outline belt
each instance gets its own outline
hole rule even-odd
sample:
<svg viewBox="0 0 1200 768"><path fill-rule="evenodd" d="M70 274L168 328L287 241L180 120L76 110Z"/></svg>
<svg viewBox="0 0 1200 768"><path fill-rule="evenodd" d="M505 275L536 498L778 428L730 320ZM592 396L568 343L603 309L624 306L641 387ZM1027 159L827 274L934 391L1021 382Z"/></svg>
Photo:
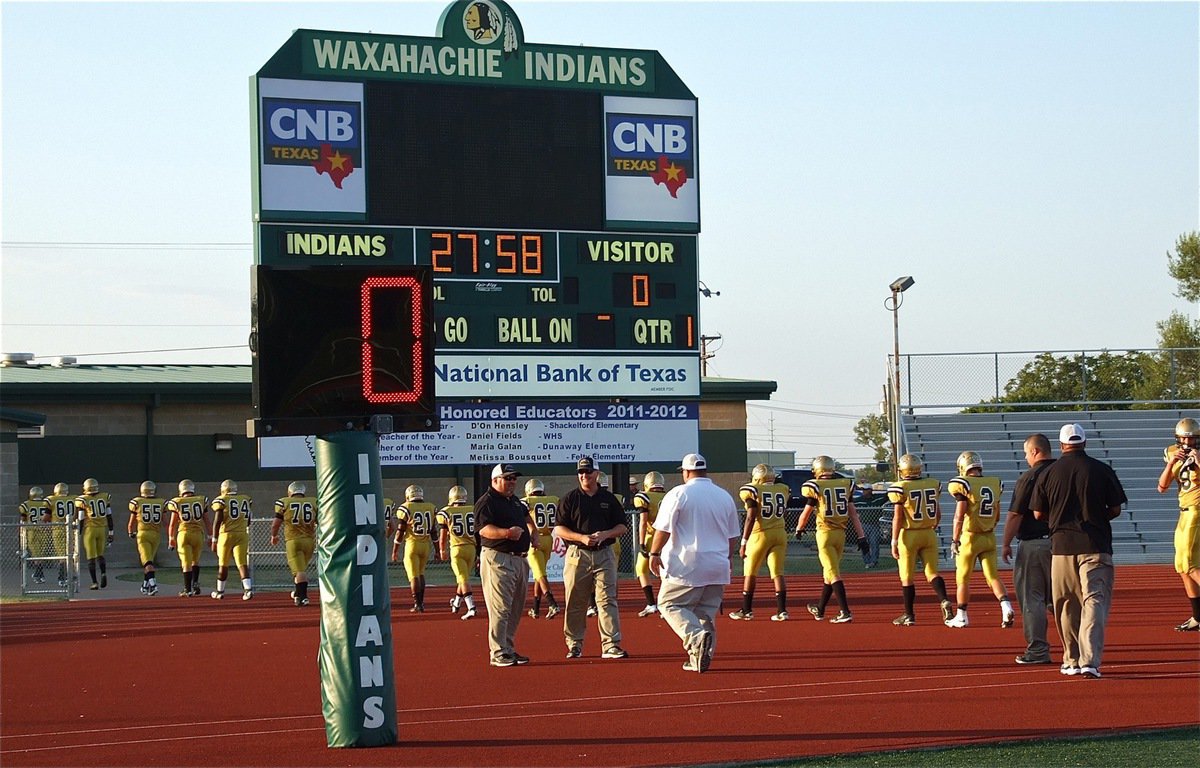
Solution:
<svg viewBox="0 0 1200 768"><path fill-rule="evenodd" d="M1023 541L1043 540L1049 538L1049 534L1048 534L1037 537L1030 537L1026 538L1018 537L1018 540Z"/></svg>
<svg viewBox="0 0 1200 768"><path fill-rule="evenodd" d="M491 551L497 554L502 554L522 558L526 558L528 553L524 552L518 553L514 552L510 552L494 548L487 548Z"/></svg>
<svg viewBox="0 0 1200 768"><path fill-rule="evenodd" d="M572 544L569 546L588 551L599 551L609 548L606 546L598 546L594 547L586 546L578 544Z"/></svg>

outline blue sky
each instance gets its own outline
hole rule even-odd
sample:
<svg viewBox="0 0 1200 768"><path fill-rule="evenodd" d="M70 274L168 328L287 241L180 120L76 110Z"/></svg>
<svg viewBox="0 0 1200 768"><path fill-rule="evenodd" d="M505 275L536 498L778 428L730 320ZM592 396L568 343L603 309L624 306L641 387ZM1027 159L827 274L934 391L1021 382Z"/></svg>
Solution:
<svg viewBox="0 0 1200 768"><path fill-rule="evenodd" d="M1199 17L1197 3L550 3L514 1L528 42L657 49L699 98L700 277L721 296L702 300L702 331L721 335L709 374L778 381L776 397L749 409L751 447L794 449L802 462L821 452L851 461L867 456L851 439L854 421L877 408L892 342L892 317L883 305L892 279L910 273L917 280L900 311L902 353L933 353L1152 347L1156 322L1175 309L1195 318L1197 310L1176 297L1165 259L1180 234L1200 227ZM1 351L78 356L82 362L247 363L251 227L249 78L298 27L432 37L443 3L200 3L76 4L4 2L2 12L3 251ZM947 362L935 375L949 382L987 380L991 373L963 363L964 371Z"/></svg>

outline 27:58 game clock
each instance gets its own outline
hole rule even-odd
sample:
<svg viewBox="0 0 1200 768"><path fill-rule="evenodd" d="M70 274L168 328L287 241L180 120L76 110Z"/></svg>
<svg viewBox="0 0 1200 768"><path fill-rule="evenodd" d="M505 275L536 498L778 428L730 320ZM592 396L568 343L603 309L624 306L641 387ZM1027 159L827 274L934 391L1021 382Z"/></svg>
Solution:
<svg viewBox="0 0 1200 768"><path fill-rule="evenodd" d="M314 434L366 427L373 416L392 417L391 431L436 430L433 370L432 280L429 269L403 266L322 266L284 267L257 265L253 271L252 352L257 361L254 367L255 419L250 424L255 436Z"/></svg>

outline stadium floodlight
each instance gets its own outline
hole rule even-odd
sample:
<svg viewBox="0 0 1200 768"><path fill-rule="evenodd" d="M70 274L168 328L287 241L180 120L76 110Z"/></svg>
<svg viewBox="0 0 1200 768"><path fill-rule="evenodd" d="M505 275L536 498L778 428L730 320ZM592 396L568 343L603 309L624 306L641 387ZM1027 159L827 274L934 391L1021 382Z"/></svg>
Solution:
<svg viewBox="0 0 1200 768"><path fill-rule="evenodd" d="M885 301L885 307L893 313L893 361L892 404L890 423L892 464L896 479L900 479L898 474L900 431L900 395L901 391L900 370L900 356L898 334L898 310L902 302L902 294L916 282L912 276L902 276L894 280L889 286L892 295Z"/></svg>
<svg viewBox="0 0 1200 768"><path fill-rule="evenodd" d="M902 276L893 281L889 286L892 292L901 293L905 291L915 283L914 279L910 276Z"/></svg>

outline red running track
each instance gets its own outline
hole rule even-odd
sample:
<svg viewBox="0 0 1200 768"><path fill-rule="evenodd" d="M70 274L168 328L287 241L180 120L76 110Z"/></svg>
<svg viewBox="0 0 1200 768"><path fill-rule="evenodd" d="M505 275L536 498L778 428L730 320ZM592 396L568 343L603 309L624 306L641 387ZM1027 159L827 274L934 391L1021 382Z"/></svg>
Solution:
<svg viewBox="0 0 1200 768"><path fill-rule="evenodd" d="M1200 635L1172 630L1188 613L1180 581L1168 566L1119 566L1101 681L1062 677L1055 666L1017 666L1012 659L1025 647L1020 627L1000 629L999 608L976 573L969 629L944 628L931 589L918 587L918 626L906 628L889 623L902 607L895 574L874 573L846 578L855 622L841 625L813 622L802 606L820 589L816 576L789 577L792 621L772 623L773 595L760 589L755 621L719 620L715 663L706 675L683 672L680 643L662 620L635 616L643 602L635 581L621 583L622 625L628 660L602 660L593 618L582 659L566 660L561 621L524 619L518 633L519 649L534 659L528 667L488 667L484 615L464 623L444 608L450 589L430 589L428 614L410 614L407 589L392 592L400 743L392 747L350 750L326 748L317 666L318 607L294 608L286 594L259 594L250 602L164 597L50 604L11 604L0 607L0 763L7 767L80 765L429 766L648 766L716 763L1095 734L1182 726L1200 723ZM738 585L732 585L726 607L737 607Z"/></svg>

